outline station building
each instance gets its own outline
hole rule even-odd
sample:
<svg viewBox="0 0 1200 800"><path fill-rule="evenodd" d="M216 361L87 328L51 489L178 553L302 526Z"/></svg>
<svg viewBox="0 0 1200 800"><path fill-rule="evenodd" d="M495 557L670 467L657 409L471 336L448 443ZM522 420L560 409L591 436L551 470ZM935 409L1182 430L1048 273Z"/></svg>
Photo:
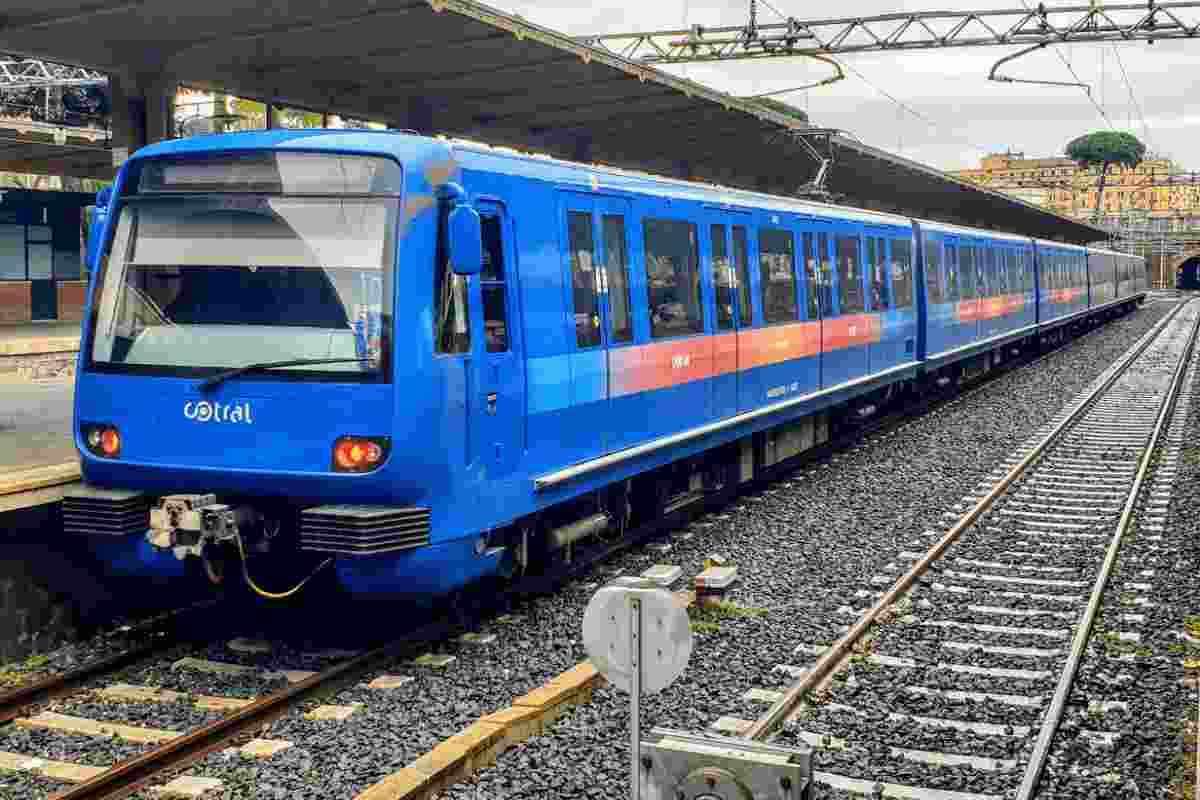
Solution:
<svg viewBox="0 0 1200 800"><path fill-rule="evenodd" d="M86 208L95 204L95 195L77 192L0 189L0 324L56 320L67 322L82 319L87 283L84 256L86 241Z"/></svg>

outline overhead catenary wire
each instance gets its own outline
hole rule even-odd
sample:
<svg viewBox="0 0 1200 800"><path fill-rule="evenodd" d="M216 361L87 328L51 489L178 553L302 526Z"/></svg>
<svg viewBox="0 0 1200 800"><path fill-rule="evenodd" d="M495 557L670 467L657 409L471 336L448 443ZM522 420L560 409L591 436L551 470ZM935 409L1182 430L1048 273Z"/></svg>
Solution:
<svg viewBox="0 0 1200 800"><path fill-rule="evenodd" d="M1078 84L1086 86L1085 82L1081 79L1069 61L1063 55L1056 45L1050 44L1050 48L1067 69ZM1114 126L1101 105L1095 99L1090 91L1085 90L1085 93L1091 103L1111 130ZM1027 10L1032 10L1026 0L1021 0L1022 6Z"/></svg>
<svg viewBox="0 0 1200 800"><path fill-rule="evenodd" d="M1137 100L1134 89L1125 68L1117 47L1113 45L1114 54L1121 72L1123 80L1128 92L1132 106L1136 111L1142 127L1144 137L1149 145L1151 139L1149 127L1140 104Z"/></svg>

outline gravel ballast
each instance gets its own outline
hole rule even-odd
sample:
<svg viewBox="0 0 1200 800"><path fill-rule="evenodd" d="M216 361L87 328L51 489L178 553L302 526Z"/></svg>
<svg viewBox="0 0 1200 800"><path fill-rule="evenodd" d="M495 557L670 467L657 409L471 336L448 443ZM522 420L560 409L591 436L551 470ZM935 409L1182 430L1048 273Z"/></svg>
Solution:
<svg viewBox="0 0 1200 800"><path fill-rule="evenodd" d="M675 686L645 701L645 724L699 730L724 715L757 716L763 709L740 699L747 689L788 685L789 678L775 667L812 660L792 653L797 643L829 644L853 618L842 609L869 604L853 594L923 530L938 527L942 516L998 462L1046 421L1170 309L1161 302L1115 322L1029 368L1003 376L969 397L745 498L671 536L666 553L648 547L625 553L554 594L519 605L513 624L487 623L480 631L498 635L491 645L444 643L435 648L458 658L443 669L414 667L408 657L379 671L413 676L417 681L386 693L355 687L323 702L366 705L344 723L315 723L294 712L273 724L264 736L291 740L296 746L265 762L248 762L225 755L212 756L190 772L226 780L225 797L349 798L429 750L436 743L586 658L578 632L583 609L597 585L616 573L637 574L655 563L678 564L687 576L698 574L710 552L728 556L744 576L732 599L767 613L719 620L715 629L698 635L690 668ZM447 797L581 797L625 785L627 697L605 687L546 734L509 751L468 784L448 790Z"/></svg>

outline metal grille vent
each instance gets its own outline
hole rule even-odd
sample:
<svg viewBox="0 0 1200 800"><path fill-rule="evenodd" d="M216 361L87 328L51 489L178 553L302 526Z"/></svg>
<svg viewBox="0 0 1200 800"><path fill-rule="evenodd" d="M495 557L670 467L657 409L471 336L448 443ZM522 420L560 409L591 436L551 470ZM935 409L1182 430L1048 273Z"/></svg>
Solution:
<svg viewBox="0 0 1200 800"><path fill-rule="evenodd" d="M354 505L331 505L305 509L300 516L300 546L302 550L343 555L372 555L417 548L429 545L430 527L430 509L421 507L397 507Z"/></svg>
<svg viewBox="0 0 1200 800"><path fill-rule="evenodd" d="M121 490L108 490L85 486L73 490L62 498L61 511L64 532L77 534L121 536L146 533L149 528L149 498L141 492Z"/></svg>

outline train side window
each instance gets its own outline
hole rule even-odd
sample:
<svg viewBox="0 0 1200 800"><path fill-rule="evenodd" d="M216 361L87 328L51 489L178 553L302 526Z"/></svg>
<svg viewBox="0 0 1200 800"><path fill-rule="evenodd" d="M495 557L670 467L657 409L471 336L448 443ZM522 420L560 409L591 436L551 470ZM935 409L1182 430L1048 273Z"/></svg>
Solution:
<svg viewBox="0 0 1200 800"><path fill-rule="evenodd" d="M1006 254L1004 250L996 249L991 249L989 252L989 267L993 276L992 295L997 296L1007 294L1008 286L1007 266L1005 262L1005 258Z"/></svg>
<svg viewBox="0 0 1200 800"><path fill-rule="evenodd" d="M959 271L958 246L948 243L945 246L945 288L944 301L949 302L956 302L959 298L959 283L958 279Z"/></svg>
<svg viewBox="0 0 1200 800"><path fill-rule="evenodd" d="M828 233L819 233L817 238L819 273L818 287L822 316L828 316L832 314L833 267L830 259L829 240Z"/></svg>
<svg viewBox="0 0 1200 800"><path fill-rule="evenodd" d="M721 224L712 224L710 228L711 254L711 275L716 307L716 325L719 330L728 330L734 328L734 285L726 238L726 226Z"/></svg>
<svg viewBox="0 0 1200 800"><path fill-rule="evenodd" d="M438 242L438 262L442 267L435 272L434 301L434 338L435 352L441 354L459 354L469 352L471 346L467 278L453 272L442 242Z"/></svg>
<svg viewBox="0 0 1200 800"><path fill-rule="evenodd" d="M959 299L970 300L976 298L976 281L977 277L974 256L974 248L970 246L964 246L960 248L959 279Z"/></svg>
<svg viewBox="0 0 1200 800"><path fill-rule="evenodd" d="M868 284L872 291L873 296L874 284L874 280L873 267L876 261L876 242L874 237L868 236L865 239L865 256L864 265L867 276ZM875 306L874 301L872 303L872 310ZM871 297L872 301L875 298Z"/></svg>
<svg viewBox="0 0 1200 800"><path fill-rule="evenodd" d="M926 234L924 252L925 252L926 278L929 303L943 303L946 299L946 288L947 282L942 273L941 243ZM946 279L950 277L950 261L948 257L946 264L947 275ZM947 252L951 252L952 246L947 245Z"/></svg>
<svg viewBox="0 0 1200 800"><path fill-rule="evenodd" d="M591 213L570 210L568 214L568 245L572 279L573 308L577 347L582 349L597 346L601 341L600 319L593 225Z"/></svg>
<svg viewBox="0 0 1200 800"><path fill-rule="evenodd" d="M480 277L485 328L486 348L488 352L506 352L509 348L506 279L503 250L503 240L501 220L498 216L484 214L481 218L481 233L484 264Z"/></svg>
<svg viewBox="0 0 1200 800"><path fill-rule="evenodd" d="M797 298L795 280L795 246L793 234L785 230L762 228L759 232L760 289L764 321L768 324L792 322L798 320Z"/></svg>
<svg viewBox="0 0 1200 800"><path fill-rule="evenodd" d="M1028 250L1023 253L1023 275L1024 279L1023 286L1028 293L1034 290L1034 255L1032 250Z"/></svg>
<svg viewBox="0 0 1200 800"><path fill-rule="evenodd" d="M868 278L872 288L871 305L873 310L886 311L891 307L891 299L888 282L888 265L886 240L881 237L867 240L874 243L875 254L873 258L868 255Z"/></svg>
<svg viewBox="0 0 1200 800"><path fill-rule="evenodd" d="M602 231L605 259L605 275L607 284L612 342L630 342L633 338L633 332L625 225L623 216L615 215L602 215Z"/></svg>
<svg viewBox="0 0 1200 800"><path fill-rule="evenodd" d="M732 227L733 258L736 275L736 287L741 325L745 327L753 324L752 299L750 294L751 288L749 273L749 254L747 230L744 226L736 225Z"/></svg>
<svg viewBox="0 0 1200 800"><path fill-rule="evenodd" d="M840 235L835 238L839 284L839 304L841 313L857 313L865 310L865 302L863 286L863 271L861 263L860 244L857 236Z"/></svg>
<svg viewBox="0 0 1200 800"><path fill-rule="evenodd" d="M646 219L643 223L645 239L647 284L650 306L651 337L656 339L704 332L698 253L697 231L694 224L678 220Z"/></svg>
<svg viewBox="0 0 1200 800"><path fill-rule="evenodd" d="M995 277L993 272L992 251L988 248L981 246L976 246L975 251L978 277L977 296L983 298L991 296L994 292Z"/></svg>
<svg viewBox="0 0 1200 800"><path fill-rule="evenodd" d="M811 231L802 234L805 285L807 301L807 319L816 320L820 318L819 299L819 269L817 255L814 250L815 236Z"/></svg>
<svg viewBox="0 0 1200 800"><path fill-rule="evenodd" d="M894 239L891 244L892 252L893 286L896 309L905 309L913 305L912 254L911 239Z"/></svg>

